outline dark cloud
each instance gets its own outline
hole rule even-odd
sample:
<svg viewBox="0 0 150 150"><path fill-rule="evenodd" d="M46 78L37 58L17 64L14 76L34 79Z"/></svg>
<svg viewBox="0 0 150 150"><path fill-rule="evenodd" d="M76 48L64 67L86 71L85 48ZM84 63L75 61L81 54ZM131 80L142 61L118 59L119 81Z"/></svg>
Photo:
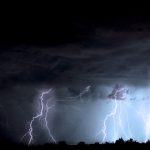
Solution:
<svg viewBox="0 0 150 150"><path fill-rule="evenodd" d="M57 47L39 47L41 48L30 46L27 47L23 46L13 47L8 49L2 50L0 57L1 66L0 67L1 72L0 78L1 86L4 87L8 85L10 86L14 84L31 84L48 83L55 84L61 82L68 84L74 80L77 82L77 80L82 80L90 82L90 81L94 82L101 79L106 78L110 79L117 78L130 78L140 79L138 78L147 79L149 76L149 36L149 31L145 32L130 31L116 31L96 28L95 31L95 35L91 35L91 42L89 46L82 44L69 44Z"/></svg>
<svg viewBox="0 0 150 150"><path fill-rule="evenodd" d="M40 90L52 87L56 90L56 99L64 99L67 97L78 95L86 86L91 85L91 95L82 99L87 99L89 98L95 101L99 98L106 98L107 94L105 91L105 87L120 82L133 85L143 85L149 83L150 67L149 69L150 61L149 57L150 53L150 38L149 23L146 18L144 21L140 18L135 21L132 17L127 19L127 18L114 17L108 20L103 18L100 22L96 20L92 23L92 18L79 19L75 18L65 22L64 25L61 20L60 22L63 26L59 26L59 20L55 28L55 23L48 28L41 30L38 32L33 31L28 35L29 32L17 33L17 38L12 41L12 37L4 39L4 44L1 44L0 63L0 96L0 113L0 129L6 129L1 133L9 137L9 132L14 135L12 138L16 138L17 141L25 131L26 126L29 126L26 122L30 120L35 110L34 109L35 101ZM88 109L92 113L90 109L91 104L83 104L78 102L69 106L65 104L59 105L53 121L53 128L57 138L62 140L64 139L75 142L79 140L83 140L86 134L81 135L81 131L83 130L85 123L89 123L84 118L88 118ZM72 137L70 134L74 130L78 130ZM59 130L59 120L62 124L62 126ZM25 37L21 36L19 41L18 39L21 34L26 35ZM85 114L80 116L80 112ZM79 122L79 124L74 124L74 122ZM90 130L87 126L86 131ZM10 35L14 36L15 32ZM71 121L71 117L75 120ZM4 125L8 123L8 127ZM80 126L79 130L76 129Z"/></svg>

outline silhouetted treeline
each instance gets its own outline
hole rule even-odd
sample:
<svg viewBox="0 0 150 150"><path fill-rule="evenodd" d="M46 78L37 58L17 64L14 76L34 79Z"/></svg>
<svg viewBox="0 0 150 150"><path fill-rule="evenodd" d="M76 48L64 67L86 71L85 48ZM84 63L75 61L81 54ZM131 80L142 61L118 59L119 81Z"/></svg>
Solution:
<svg viewBox="0 0 150 150"><path fill-rule="evenodd" d="M64 150L76 150L91 149L95 149L99 150L104 149L122 148L126 148L131 149L131 146L139 148L147 147L148 146L149 148L150 144L150 141L148 141L145 143L139 143L135 141L132 139L125 141L123 139L119 139L114 143L109 143L107 142L103 144L97 142L93 144L87 144L84 142L80 142L76 145L68 145L65 141L61 141L57 144L48 143L43 145L30 145L30 146L23 144L19 144L5 140L0 140L0 144L2 148L9 149L23 150L30 149L39 150L43 149L50 150L59 150L57 149Z"/></svg>

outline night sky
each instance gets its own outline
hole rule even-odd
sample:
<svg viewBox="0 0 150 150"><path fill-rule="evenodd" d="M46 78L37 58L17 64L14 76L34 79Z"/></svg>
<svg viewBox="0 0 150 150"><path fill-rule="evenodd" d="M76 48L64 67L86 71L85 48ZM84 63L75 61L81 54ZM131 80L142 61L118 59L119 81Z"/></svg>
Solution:
<svg viewBox="0 0 150 150"><path fill-rule="evenodd" d="M38 103L40 92L53 87L55 100L65 100L69 97L73 97L79 95L87 86L91 86L90 92L85 94L82 102L78 99L74 102L58 102L57 106L50 114L49 122L52 133L58 141L65 140L71 143L75 143L81 141L90 142L95 142L94 138L98 129L98 125L100 121L98 111L103 111L104 107L99 105L99 101L107 98L115 84L119 83L124 84L137 89L145 88L149 85L150 73L150 17L137 15L93 15L67 15L65 14L53 15L52 14L45 17L36 15L29 18L24 16L20 18L11 16L2 23L0 38L0 138L7 138L16 142L20 142L21 137L26 133L29 127L29 122L37 111L39 107ZM34 129L35 143L43 143L48 142L47 135L42 126L34 125ZM22 141L27 143L28 136Z"/></svg>

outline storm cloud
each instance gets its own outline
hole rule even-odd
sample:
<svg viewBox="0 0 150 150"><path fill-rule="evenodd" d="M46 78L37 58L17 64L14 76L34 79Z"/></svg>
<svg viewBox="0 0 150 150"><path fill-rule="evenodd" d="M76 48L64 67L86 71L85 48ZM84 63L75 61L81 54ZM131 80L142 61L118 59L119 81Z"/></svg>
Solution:
<svg viewBox="0 0 150 150"><path fill-rule="evenodd" d="M108 94L105 89L110 86L111 87L117 83L122 83L133 86L145 86L149 83L150 69L150 35L149 24L142 22L133 22L129 24L130 20L124 24L119 20L119 26L115 20L111 25L99 25L95 23L95 25L86 22L72 22L73 27L66 33L68 37L64 39L64 42L57 44L57 42L53 45L49 45L28 44L22 43L9 46L2 46L0 56L0 113L1 111L0 121L1 136L5 136L19 141L21 137L28 127L28 123L32 115L37 111L34 107L37 99L41 90L53 87L55 90L55 96L56 100L78 95L87 86L91 86L91 92L86 98L86 96L82 99L91 99L83 104L79 100L71 105L70 102L59 105L54 115L52 124L53 132L56 136L58 140L66 140L73 143L78 142L82 140L89 141L86 130L91 136L92 132L88 126L82 135L81 133L82 132L86 123L90 126L85 118L92 118L92 114L97 113L90 109L98 104L97 99L105 99ZM58 32L61 31L61 40L65 35L65 31L59 30L57 31L57 35L59 36ZM73 135L69 134L74 130L77 132ZM59 122L61 122L61 129L58 128ZM59 41L59 38L54 37L54 39ZM92 120L96 123L96 118ZM78 124L74 124L74 122L79 122ZM95 111L98 111L98 106ZM86 114L87 111L90 115Z"/></svg>

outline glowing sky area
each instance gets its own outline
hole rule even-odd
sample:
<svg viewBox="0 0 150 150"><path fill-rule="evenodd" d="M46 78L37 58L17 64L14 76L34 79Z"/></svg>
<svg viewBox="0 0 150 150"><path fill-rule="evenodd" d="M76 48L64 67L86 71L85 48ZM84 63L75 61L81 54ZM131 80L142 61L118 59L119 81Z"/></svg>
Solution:
<svg viewBox="0 0 150 150"><path fill-rule="evenodd" d="M115 142L117 139L122 138L125 140L127 140L131 138L139 142L145 142L149 140L150 136L150 118L149 120L150 114L150 108L149 110L150 104L149 94L150 88L136 89L132 87L129 87L129 94L125 100L112 100L108 102L108 100L106 101L101 101L102 105L104 109L100 113L101 122L100 125L100 130L97 136L100 141L105 142ZM104 132L104 125L106 126ZM104 119L106 119L107 116L107 120ZM104 123L105 120L105 124Z"/></svg>
<svg viewBox="0 0 150 150"><path fill-rule="evenodd" d="M149 140L150 136L150 109L149 88L140 89L136 89L132 87L128 87L128 93L120 96L125 96L125 100L111 99L107 97L104 99L98 99L94 102L84 100L84 94L90 94L90 90L89 86L87 87L78 95L74 97L69 97L62 100L58 100L54 97L54 93L48 92L52 89L42 92L40 99L43 104L38 106L35 110L39 112L35 116L31 116L31 120L28 132L22 137L22 140L26 140L29 145L37 142L38 138L40 132L45 133L41 135L46 140L42 142L56 142L61 140L65 140L70 143L74 143L82 141L85 141L89 143L96 142L104 143L105 142L114 142L118 139L121 138L125 140L129 140L131 138L139 142L145 142ZM59 120L59 124L57 129L53 129L53 120L55 115L60 113L64 114L63 121ZM70 133L70 128L75 129L78 134L73 133L67 139L67 133ZM46 113L46 118L44 110L47 105L51 110ZM110 93L112 88L105 87L106 91L110 91L108 94ZM56 136L60 134L61 136ZM62 136L65 135L65 138Z"/></svg>
<svg viewBox="0 0 150 150"><path fill-rule="evenodd" d="M125 140L127 140L131 138L139 142L146 142L150 137L150 131L149 133L150 128L150 124L149 120L150 114L150 108L149 110L150 105L149 92L150 88L136 89L138 88L129 87L129 92L125 100L115 100L115 99L108 102L108 100L106 101L101 101L104 108L101 112L100 117L102 119L102 123L100 125L100 131L98 135L100 141L105 142L115 142L117 139L122 138ZM104 133L104 119L106 128ZM105 117L108 117L106 121L105 119L107 118Z"/></svg>
<svg viewBox="0 0 150 150"><path fill-rule="evenodd" d="M108 118L106 124L106 136L104 139L104 133L101 131L100 132L98 138L99 136L99 140L103 142L115 142L117 139L122 138L125 140L127 140L131 138L139 142L146 142L149 138L150 134L149 129L150 129L149 122L149 114L150 116L149 107L149 102L130 101L126 100L126 102L124 101L118 101L116 102L117 104L113 101L112 101L108 104L107 105L104 101L103 105L104 105L106 110L101 113L100 118L104 120L107 115L114 109L115 105L116 105L117 105L116 114L113 116ZM103 127L103 123L100 124L100 131ZM144 117L144 121L143 119Z"/></svg>

